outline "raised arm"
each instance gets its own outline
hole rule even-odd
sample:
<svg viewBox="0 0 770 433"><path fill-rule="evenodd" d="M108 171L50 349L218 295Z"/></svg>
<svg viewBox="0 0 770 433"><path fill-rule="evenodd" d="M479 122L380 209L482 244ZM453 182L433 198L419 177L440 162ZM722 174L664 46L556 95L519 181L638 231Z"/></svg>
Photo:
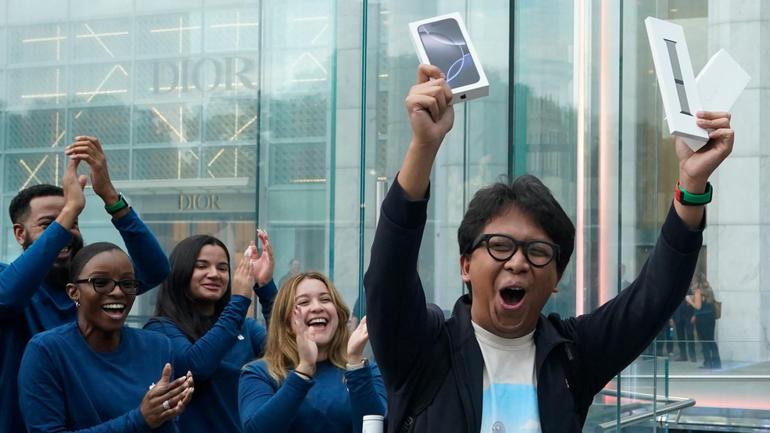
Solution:
<svg viewBox="0 0 770 433"><path fill-rule="evenodd" d="M366 367L356 370L346 372L345 376L350 396L351 406L353 433L360 433L362 430L362 424L363 416L368 415L385 415L387 406L387 396L382 377L378 368L374 363Z"/></svg>
<svg viewBox="0 0 770 433"><path fill-rule="evenodd" d="M63 209L56 218L30 246L12 263L0 271L0 319L9 319L22 313L27 304L37 291L61 250L68 245L72 238L71 229L77 226L78 217L85 205L85 197L83 191L86 179L77 175L78 161L70 160L65 171L62 184L65 202Z"/></svg>
<svg viewBox="0 0 770 433"><path fill-rule="evenodd" d="M679 162L679 181L682 188L691 194L701 194L705 193L710 176L731 152L734 144L734 132L730 125L731 115L725 112L697 112L697 122L700 127L710 130L708 143L695 153L680 139L676 138L676 151ZM699 228L705 214L705 206L686 206L675 199L674 206L676 212L686 226L692 230Z"/></svg>
<svg viewBox="0 0 770 433"><path fill-rule="evenodd" d="M253 289L257 295L258 301L260 305L260 309L264 318L265 325L269 326L270 319L275 298L277 295L278 290L274 282L274 280L270 279L265 286L260 286L258 282Z"/></svg>
<svg viewBox="0 0 770 433"><path fill-rule="evenodd" d="M69 244L72 236L70 232L56 222L52 222L43 232L38 239L15 260L0 271L0 320L10 319L22 313L42 283L46 275L42 270L51 268L61 249Z"/></svg>
<svg viewBox="0 0 770 433"><path fill-rule="evenodd" d="M705 222L704 206L685 205L675 199L657 242L646 263L633 283L613 299L593 312L564 323L577 341L581 359L588 365L599 365L603 367L588 370L593 393L597 392L617 373L636 358L651 341L681 303L686 294L691 282L702 243L702 232ZM706 183L713 172L732 150L734 138L728 113L698 113L699 123L703 127L716 129L710 134L711 140L697 152L692 152L686 144L677 139L677 155L679 159L680 186L695 195L706 192Z"/></svg>
<svg viewBox="0 0 770 433"><path fill-rule="evenodd" d="M454 120L454 111L451 105L452 99L452 93L441 70L434 66L424 64L419 66L417 73L417 83L411 88L406 100L406 107L412 130L412 136L411 141L399 173L399 182L409 200L417 200L425 198L428 188L431 170L437 154L445 135L451 130Z"/></svg>
<svg viewBox="0 0 770 433"><path fill-rule="evenodd" d="M136 278L141 281L140 294L150 290L163 282L170 272L170 265L167 257L155 236L131 208L122 218L112 220L113 224L119 231L134 265Z"/></svg>
<svg viewBox="0 0 770 433"><path fill-rule="evenodd" d="M250 246L250 250L252 255L252 266L254 279L256 283L254 286L266 325L269 324L272 308L277 291L273 278L274 268L275 267L272 247L267 232L258 228L257 236L263 247L261 253L258 253L255 247Z"/></svg>
<svg viewBox="0 0 770 433"><path fill-rule="evenodd" d="M428 308L417 270L418 253L427 216L428 185L431 169L444 136L452 127L454 114L451 102L452 94L439 69L429 65L420 65L417 76L417 84L412 87L406 100L406 106L412 129L412 138L400 171L383 203L381 215L372 247L370 262L364 281L366 290L368 326L373 350L389 390L396 388L405 380L421 353L436 340L443 320L441 313Z"/></svg>
<svg viewBox="0 0 770 433"><path fill-rule="evenodd" d="M221 362L237 341L237 337L241 331L250 302L250 299L240 296L233 296L230 302L223 310L215 324L209 331L196 341L191 343L187 337L173 322L165 318L153 318L145 325L144 329L160 332L168 337L171 341L174 353L174 367L176 371L191 371L196 380L203 381L209 378L214 373Z"/></svg>
<svg viewBox="0 0 770 433"><path fill-rule="evenodd" d="M363 416L368 415L385 415L387 404L386 390L379 370L374 363L367 365L363 356L363 351L368 341L367 319L365 315L350 337L347 348L347 359L348 369L345 374L351 405L352 425L354 433L361 433Z"/></svg>
<svg viewBox="0 0 770 433"><path fill-rule="evenodd" d="M242 331L243 324L251 301L251 292L254 282L251 266L252 259L245 253L233 274L231 300L221 313L213 327L195 342L191 342L183 332L170 320L162 318L152 320L145 325L145 329L157 331L167 335L171 340L174 352L175 367L177 371L191 371L196 379L200 381L209 379L214 373L223 359L233 347Z"/></svg>
<svg viewBox="0 0 770 433"><path fill-rule="evenodd" d="M161 283L170 272L170 266L166 255L155 237L134 211L127 205L112 183L109 174L107 160L100 142L96 137L78 136L73 143L66 148L65 152L71 160L84 161L89 165L92 185L95 193L103 200L105 207L112 216L112 222L119 231L124 241L135 268L136 278L142 282L139 293L144 293Z"/></svg>

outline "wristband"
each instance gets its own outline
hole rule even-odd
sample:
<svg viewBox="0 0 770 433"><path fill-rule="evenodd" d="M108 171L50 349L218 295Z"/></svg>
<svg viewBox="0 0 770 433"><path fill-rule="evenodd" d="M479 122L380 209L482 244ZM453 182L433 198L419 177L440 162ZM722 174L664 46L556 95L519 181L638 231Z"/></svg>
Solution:
<svg viewBox="0 0 770 433"><path fill-rule="evenodd" d="M295 369L294 372L298 375L304 380L309 381L313 379L313 377L312 376L308 374Z"/></svg>
<svg viewBox="0 0 770 433"><path fill-rule="evenodd" d="M364 367L368 366L368 359L364 357L359 363L354 364L346 363L346 370L348 371L352 371L364 368Z"/></svg>
<svg viewBox="0 0 770 433"><path fill-rule="evenodd" d="M129 206L122 194L118 194L118 200L114 203L109 205L105 204L105 210L111 215L116 213L128 207Z"/></svg>
<svg viewBox="0 0 770 433"><path fill-rule="evenodd" d="M713 197L713 186L707 181L705 193L701 194L694 194L687 191L682 187L679 181L678 181L675 188L675 199L683 205L690 206L699 206L707 204L711 202Z"/></svg>

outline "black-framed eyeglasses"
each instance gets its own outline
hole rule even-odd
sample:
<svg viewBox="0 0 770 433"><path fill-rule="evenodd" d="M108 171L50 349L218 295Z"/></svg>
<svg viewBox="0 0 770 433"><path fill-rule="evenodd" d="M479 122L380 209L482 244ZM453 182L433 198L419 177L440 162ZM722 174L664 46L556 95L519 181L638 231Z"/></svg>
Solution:
<svg viewBox="0 0 770 433"><path fill-rule="evenodd" d="M541 268L546 266L559 256L559 246L553 243L540 240L524 241L520 241L510 236L503 234L497 234L491 233L478 236L467 253L469 254L484 243L490 256L495 260L503 262L508 261L517 251L519 247L522 247L527 261L534 266Z"/></svg>
<svg viewBox="0 0 770 433"><path fill-rule="evenodd" d="M86 283L90 283L95 292L102 294L108 294L112 292L116 285L127 295L137 295L140 284L140 281L135 279L114 280L110 278L102 277L91 277L93 278L75 280L74 283L79 284Z"/></svg>

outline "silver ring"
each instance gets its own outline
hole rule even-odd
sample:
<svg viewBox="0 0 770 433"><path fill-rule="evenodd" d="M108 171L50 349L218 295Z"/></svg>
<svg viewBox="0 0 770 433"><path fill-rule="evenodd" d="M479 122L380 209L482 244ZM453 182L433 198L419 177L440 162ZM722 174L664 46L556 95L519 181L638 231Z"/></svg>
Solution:
<svg viewBox="0 0 770 433"><path fill-rule="evenodd" d="M165 400L162 404L163 408L166 410L170 410L171 408L168 400Z"/></svg>

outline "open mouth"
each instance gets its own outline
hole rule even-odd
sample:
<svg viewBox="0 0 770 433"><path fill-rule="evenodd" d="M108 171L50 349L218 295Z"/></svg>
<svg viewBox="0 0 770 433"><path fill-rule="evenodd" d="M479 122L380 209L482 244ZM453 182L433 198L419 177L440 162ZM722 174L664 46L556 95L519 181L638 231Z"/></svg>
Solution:
<svg viewBox="0 0 770 433"><path fill-rule="evenodd" d="M325 330L328 325L328 319L324 318L312 318L314 319L310 319L307 323L308 327L318 330L323 330L324 328Z"/></svg>
<svg viewBox="0 0 770 433"><path fill-rule="evenodd" d="M111 303L102 305L102 309L106 314L112 318L122 318L127 308L126 304L120 303Z"/></svg>
<svg viewBox="0 0 770 433"><path fill-rule="evenodd" d="M526 290L516 287L507 287L500 290L500 296L503 302L503 306L507 308L518 308L522 304L526 294Z"/></svg>

